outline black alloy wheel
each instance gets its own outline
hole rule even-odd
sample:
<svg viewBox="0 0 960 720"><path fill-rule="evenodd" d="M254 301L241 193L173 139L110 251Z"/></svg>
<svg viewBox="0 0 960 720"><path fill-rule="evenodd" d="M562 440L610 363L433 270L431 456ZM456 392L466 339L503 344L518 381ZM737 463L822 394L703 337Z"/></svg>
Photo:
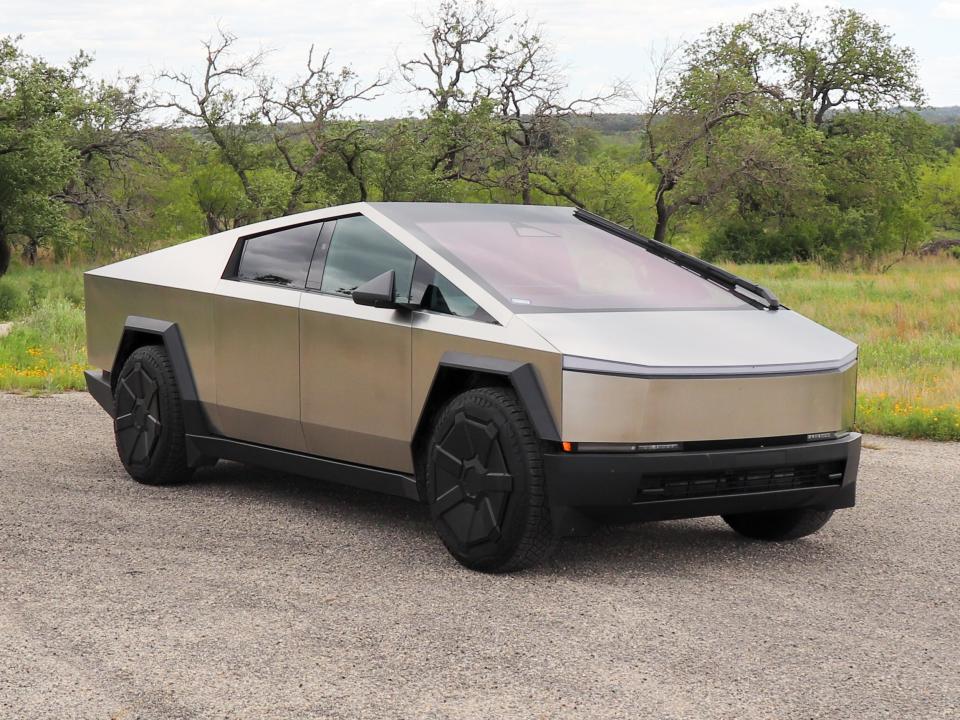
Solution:
<svg viewBox="0 0 960 720"><path fill-rule="evenodd" d="M426 492L432 518L439 535L453 556L468 568L489 572L505 572L530 566L544 560L554 545L544 485L540 444L521 405L512 391L504 388L489 387L470 390L454 398L439 415L427 450L426 467Z"/></svg>
<svg viewBox="0 0 960 720"><path fill-rule="evenodd" d="M171 363L165 349L157 344L135 349L124 363L117 380L114 392L115 414L114 427L117 451L123 465L133 479L146 484L168 484L182 482L190 478L191 471L187 464L181 402Z"/></svg>

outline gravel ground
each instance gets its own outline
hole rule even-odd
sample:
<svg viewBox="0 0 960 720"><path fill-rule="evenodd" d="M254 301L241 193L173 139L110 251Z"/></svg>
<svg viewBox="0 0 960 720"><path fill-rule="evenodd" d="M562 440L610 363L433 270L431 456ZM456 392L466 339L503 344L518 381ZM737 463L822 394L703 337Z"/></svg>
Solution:
<svg viewBox="0 0 960 720"><path fill-rule="evenodd" d="M86 394L69 394L39 399L0 394L0 718L110 719L243 718L929 718L960 717L960 445L867 437L857 509L840 512L819 535L791 544L759 544L741 540L716 519L611 527L589 538L565 542L549 567L512 576L485 576L462 570L435 539L425 509L406 501L224 463L201 472L192 485L176 488L141 487L127 478L115 457L109 420Z"/></svg>

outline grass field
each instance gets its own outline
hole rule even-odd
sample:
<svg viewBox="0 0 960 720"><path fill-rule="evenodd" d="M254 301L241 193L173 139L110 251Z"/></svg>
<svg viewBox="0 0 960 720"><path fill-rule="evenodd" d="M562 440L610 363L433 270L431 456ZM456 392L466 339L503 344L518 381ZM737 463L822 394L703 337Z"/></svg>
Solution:
<svg viewBox="0 0 960 720"><path fill-rule="evenodd" d="M46 393L72 389L84 389L83 371L86 365L85 330L82 274L79 269L61 266L25 268L14 264L7 275L0 279L0 322L14 322L8 336L0 338L0 390Z"/></svg>
<svg viewBox="0 0 960 720"><path fill-rule="evenodd" d="M960 261L953 259L904 261L883 274L829 270L806 264L753 265L732 267L737 273L771 288L787 305L860 343L859 393L857 425L863 432L960 441ZM82 373L86 362L81 272L78 268L14 267L0 282L0 323L12 319L15 325L8 336L0 339L0 390L41 393L84 388Z"/></svg>

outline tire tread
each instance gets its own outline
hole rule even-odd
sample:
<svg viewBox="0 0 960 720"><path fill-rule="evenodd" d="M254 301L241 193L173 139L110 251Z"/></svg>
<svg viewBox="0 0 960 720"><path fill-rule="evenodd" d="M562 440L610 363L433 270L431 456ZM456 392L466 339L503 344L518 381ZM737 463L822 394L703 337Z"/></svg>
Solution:
<svg viewBox="0 0 960 720"><path fill-rule="evenodd" d="M531 567L544 561L554 550L557 542L552 526L544 476L541 443L534 430L525 410L511 389L495 386L484 386L465 391L448 402L436 419L433 435L465 404L470 403L502 413L515 433L503 434L517 444L514 448L526 465L528 474L526 513L516 546L508 556L495 562L469 563L458 557L459 560L473 569L494 573L507 573ZM433 437L427 448L427 453L434 443ZM511 448L504 447L504 452Z"/></svg>
<svg viewBox="0 0 960 720"><path fill-rule="evenodd" d="M161 345L145 345L135 349L126 360L120 375L124 376L129 365L138 361L150 366L157 376L162 412L162 429L153 458L144 470L128 467L120 454L122 462L130 475L138 482L151 485L167 485L184 483L190 479L192 471L187 462L185 433L181 399L172 364L165 348Z"/></svg>
<svg viewBox="0 0 960 720"><path fill-rule="evenodd" d="M796 508L787 510L723 515L723 520L740 535L754 539L769 541L791 541L810 535L818 531L829 521L833 514L833 510L821 510L806 508Z"/></svg>

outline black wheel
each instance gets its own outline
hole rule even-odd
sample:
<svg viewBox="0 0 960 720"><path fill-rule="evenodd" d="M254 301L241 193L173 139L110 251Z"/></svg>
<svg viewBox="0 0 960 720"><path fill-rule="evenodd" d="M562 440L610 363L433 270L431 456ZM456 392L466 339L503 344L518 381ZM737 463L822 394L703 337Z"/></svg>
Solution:
<svg viewBox="0 0 960 720"><path fill-rule="evenodd" d="M739 534L750 538L771 541L789 541L810 535L818 531L829 521L833 514L833 510L824 510L795 508L783 510L723 515L724 521Z"/></svg>
<svg viewBox="0 0 960 720"><path fill-rule="evenodd" d="M186 462L184 428L180 396L168 355L162 346L150 345L134 350L123 365L114 392L115 413L114 427L117 450L123 465L132 478L142 483L154 485L178 483L188 480L192 473Z"/></svg>
<svg viewBox="0 0 960 720"><path fill-rule="evenodd" d="M426 452L425 473L427 499L436 529L451 554L465 567L486 572L506 572L531 566L545 559L553 549L554 541L545 491L540 444L521 405L512 391L501 388L488 387L470 390L452 399L437 418Z"/></svg>

